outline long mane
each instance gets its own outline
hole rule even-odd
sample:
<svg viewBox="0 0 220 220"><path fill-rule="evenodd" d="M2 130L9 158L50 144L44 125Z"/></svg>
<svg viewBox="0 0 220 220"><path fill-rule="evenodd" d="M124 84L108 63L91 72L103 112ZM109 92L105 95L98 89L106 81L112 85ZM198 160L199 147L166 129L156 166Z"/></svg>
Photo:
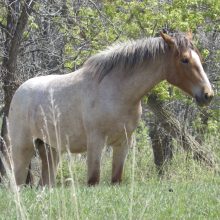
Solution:
<svg viewBox="0 0 220 220"><path fill-rule="evenodd" d="M157 37L153 38L147 38L141 39L134 41L130 41L113 45L89 58L85 63L83 67L87 68L93 75L96 78L100 81L108 74L110 73L112 69L118 67L122 67L128 69L134 68L142 63L147 59L149 60L155 58L156 58L162 54L166 53L169 48L168 46L161 37ZM180 51L190 48L194 49L195 48L191 41L186 38L184 34L180 33L176 33L172 35L174 37L177 48Z"/></svg>

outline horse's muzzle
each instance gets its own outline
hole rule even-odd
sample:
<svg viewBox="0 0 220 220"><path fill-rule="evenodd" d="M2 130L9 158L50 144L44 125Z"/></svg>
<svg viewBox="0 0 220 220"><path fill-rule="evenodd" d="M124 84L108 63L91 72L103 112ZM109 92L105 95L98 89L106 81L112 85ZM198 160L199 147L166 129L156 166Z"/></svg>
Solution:
<svg viewBox="0 0 220 220"><path fill-rule="evenodd" d="M209 92L205 92L199 95L196 95L195 97L196 101L199 106L208 106L213 98L214 97L214 93L212 90L211 92L207 93Z"/></svg>

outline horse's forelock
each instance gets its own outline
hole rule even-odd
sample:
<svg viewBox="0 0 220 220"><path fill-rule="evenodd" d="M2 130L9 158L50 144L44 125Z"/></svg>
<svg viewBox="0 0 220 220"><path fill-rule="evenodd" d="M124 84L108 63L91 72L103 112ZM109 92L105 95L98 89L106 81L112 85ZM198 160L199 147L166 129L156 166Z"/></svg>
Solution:
<svg viewBox="0 0 220 220"><path fill-rule="evenodd" d="M180 53L182 53L190 49L194 50L198 55L202 63L202 56L198 49L193 43L190 39L188 39L186 35L181 33L177 33L173 35L174 39L175 39L176 45Z"/></svg>
<svg viewBox="0 0 220 220"><path fill-rule="evenodd" d="M198 51L196 47L194 46L193 42L189 39L188 39L186 35L181 33L174 33L173 36L174 39L178 50L181 52L183 52L189 49L192 49L196 51L196 52Z"/></svg>

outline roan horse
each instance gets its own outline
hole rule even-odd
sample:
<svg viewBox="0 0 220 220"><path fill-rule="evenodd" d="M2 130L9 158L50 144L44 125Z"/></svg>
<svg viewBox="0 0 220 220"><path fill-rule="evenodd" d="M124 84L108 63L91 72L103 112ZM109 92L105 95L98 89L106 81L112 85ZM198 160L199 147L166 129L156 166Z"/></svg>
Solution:
<svg viewBox="0 0 220 220"><path fill-rule="evenodd" d="M53 186L55 182L56 171L60 156L65 151L76 153L87 151L88 177L88 184L93 185L99 183L100 175L100 163L102 150L105 145L110 145L113 149L112 176L112 183L121 183L124 163L132 138L132 134L137 125L142 113L141 98L163 79L178 87L196 99L198 105L208 105L213 97L213 91L202 66L199 54L192 42L191 34L176 33L171 35L161 33L160 37L145 39L123 43L113 46L89 58L82 68L72 73L64 75L52 75L33 78L22 84L16 92L11 103L8 121L12 158L12 164L16 182L19 185L24 184L28 171L28 167L36 147L42 160L42 171L41 184Z"/></svg>

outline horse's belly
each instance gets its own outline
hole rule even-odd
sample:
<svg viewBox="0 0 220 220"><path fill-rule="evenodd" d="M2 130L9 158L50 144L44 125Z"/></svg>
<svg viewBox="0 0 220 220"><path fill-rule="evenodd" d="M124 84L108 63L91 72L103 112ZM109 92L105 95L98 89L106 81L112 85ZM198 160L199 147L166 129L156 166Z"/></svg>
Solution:
<svg viewBox="0 0 220 220"><path fill-rule="evenodd" d="M62 151L60 152L65 152L69 150L72 153L80 153L86 151L86 136L84 130L77 122L73 123L76 126L71 126L71 121L68 125L64 126L61 122L61 124L57 123L58 124L51 123L48 120L46 124L42 120L38 120L38 123L35 124L35 129L32 129L32 133L34 138L36 139L38 138L42 140L52 147L54 148L58 148Z"/></svg>
<svg viewBox="0 0 220 220"><path fill-rule="evenodd" d="M87 149L86 145L82 145L84 146L75 146L70 149L70 152L73 153L82 153L87 151Z"/></svg>
<svg viewBox="0 0 220 220"><path fill-rule="evenodd" d="M70 143L67 143L67 145L71 153L81 153L86 151L87 149L87 145L85 137L84 137L81 135L76 138L72 139Z"/></svg>

